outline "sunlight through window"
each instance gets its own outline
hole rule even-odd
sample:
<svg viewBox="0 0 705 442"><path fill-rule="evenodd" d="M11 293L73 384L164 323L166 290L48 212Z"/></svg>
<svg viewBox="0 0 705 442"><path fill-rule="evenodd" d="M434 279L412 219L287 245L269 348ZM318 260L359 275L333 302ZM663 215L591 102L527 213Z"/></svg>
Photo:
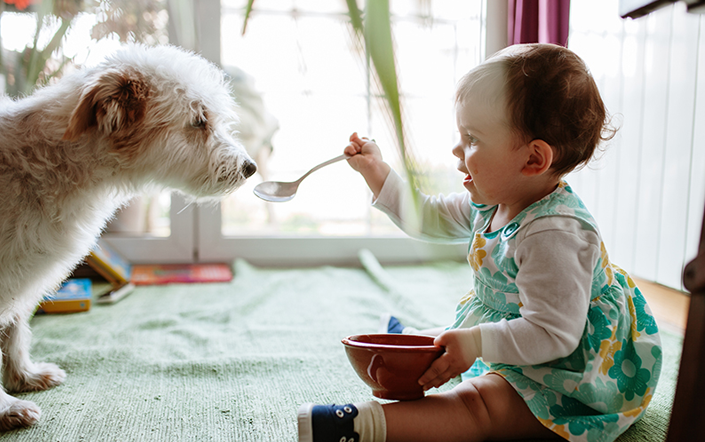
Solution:
<svg viewBox="0 0 705 442"><path fill-rule="evenodd" d="M382 99L371 86L365 54L356 48L344 2L314 1L256 1L245 35L241 35L245 1L223 0L222 5L222 65L236 66L252 76L268 110L279 122L271 153L259 159L261 173L250 179L246 186L222 203L222 232L224 236L271 235L356 236L402 235L388 219L370 208L371 195L361 177L343 162L321 169L303 182L295 199L287 203L267 203L254 197L251 190L262 180L294 181L315 165L341 154L352 131L376 139L386 159L398 171L402 169L385 116ZM462 191L451 152L456 136L453 102L455 86L460 77L481 61L482 1L434 2L390 1L398 72L410 145L433 186L428 192Z"/></svg>

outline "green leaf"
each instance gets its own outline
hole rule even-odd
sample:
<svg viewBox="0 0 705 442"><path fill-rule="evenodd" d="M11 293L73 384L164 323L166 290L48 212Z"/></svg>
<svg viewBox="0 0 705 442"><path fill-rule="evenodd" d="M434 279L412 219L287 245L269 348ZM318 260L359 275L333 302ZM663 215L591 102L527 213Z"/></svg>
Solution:
<svg viewBox="0 0 705 442"><path fill-rule="evenodd" d="M374 66L381 88L385 95L393 123L399 150L410 186L416 195L415 190L420 187L418 169L406 144L402 109L398 84L391 27L391 20L388 0L367 1L366 11L364 19L364 36L367 49Z"/></svg>
<svg viewBox="0 0 705 442"><path fill-rule="evenodd" d="M349 12L349 14L353 28L356 32L361 34L363 31L362 13L357 4L357 0L346 0L347 5Z"/></svg>
<svg viewBox="0 0 705 442"><path fill-rule="evenodd" d="M390 106L395 115L395 120L401 120L398 88L395 61L391 31L391 27L388 0L377 0L368 3L364 26L364 35L369 54L373 62L383 90L387 97Z"/></svg>
<svg viewBox="0 0 705 442"><path fill-rule="evenodd" d="M252 9L254 1L255 0L248 0L246 7L245 15L243 24L242 35L244 35L246 31L247 26Z"/></svg>

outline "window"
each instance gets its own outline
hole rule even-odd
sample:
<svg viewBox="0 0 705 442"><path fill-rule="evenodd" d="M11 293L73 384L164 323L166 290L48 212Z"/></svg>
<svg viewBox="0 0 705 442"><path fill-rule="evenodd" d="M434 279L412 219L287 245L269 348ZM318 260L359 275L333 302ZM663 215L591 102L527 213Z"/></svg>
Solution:
<svg viewBox="0 0 705 442"><path fill-rule="evenodd" d="M106 55L118 50L121 44L117 34L108 32L112 29L143 30L143 41L149 44L168 43L166 29L168 14L161 1L121 2L119 6L124 9L118 15L130 22L130 26L121 27L119 23L109 21L117 5L110 2L84 3L84 10L74 9L77 5L72 2L10 2L0 0L0 91L13 96L21 96L31 92L36 81L50 83L78 66L93 66L99 63ZM153 261L162 262L191 260L193 255L193 208L187 208L183 199L176 197L171 200L169 191L159 194L143 195L109 226L107 234L123 253L133 261ZM42 68L33 73L25 61L37 55L55 41L61 41L50 58ZM38 24L37 13L43 6L56 7L70 26L64 27L57 15L47 14ZM101 32L105 34L95 39Z"/></svg>
<svg viewBox="0 0 705 442"><path fill-rule="evenodd" d="M393 134L384 120L383 100L370 85L370 76L363 49L355 46L344 2L257 1L244 38L241 33L245 1L223 1L221 61L226 70L235 65L252 75L270 112L279 120L280 127L274 138L274 148L269 157L259 162L263 172L249 181L248 185L222 203L222 234L227 237L268 235L373 236L401 235L385 216L369 209L370 194L360 177L344 163L328 167L307 178L295 199L287 204L271 204L252 197L252 188L264 179L293 181L314 165L340 154L351 132L356 131L377 140L389 162L399 171L399 160L394 149ZM391 2L398 68L411 142L437 184L448 189L448 169L453 162L449 155L455 136L453 97L455 85L460 76L480 61L481 1L471 2L437 2L425 10L418 10L420 2ZM437 5L443 5L444 9L434 10Z"/></svg>
<svg viewBox="0 0 705 442"><path fill-rule="evenodd" d="M279 121L280 126L274 137L272 154L259 162L262 173L250 179L247 185L223 202L220 210L201 209L199 220L205 228L199 229L199 258L207 260L243 256L256 261L285 264L290 258L318 261L355 259L355 247L384 248L376 252L393 260L422 259L428 255L407 239L384 215L370 207L371 195L362 178L344 163L329 166L308 177L302 184L295 199L287 203L267 203L254 197L251 190L262 180L293 181L317 164L341 154L351 132L356 131L378 141L386 160L397 170L401 169L390 126L386 124L383 99L375 90L363 48L357 47L349 24L344 2L312 1L256 1L245 35L241 35L246 0L224 0L222 4L221 62L227 71L234 65L252 75L268 109ZM480 0L465 2L390 1L398 74L410 143L433 187L424 190L445 193L463 190L450 151L456 140L453 100L456 81L483 58L483 4ZM457 247L450 253L437 248L435 253L459 256ZM263 245L262 252L246 252ZM269 250L279 250L268 258Z"/></svg>
<svg viewBox="0 0 705 442"><path fill-rule="evenodd" d="M152 0L145 3L157 9L135 13L138 21L147 20L154 29L146 43L163 43L167 33L175 37L184 18L194 20L176 43L197 46L206 57L218 62L231 74L239 69L250 76L268 111L279 122L270 155L258 156L261 172L220 206L186 206L182 198L165 194L149 195L124 212L138 213L137 222L126 213L113 223L107 239L134 262L215 261L241 257L257 263L282 264L354 262L359 248L371 248L379 258L397 262L462 256L464 247L433 246L409 240L383 215L370 207L371 195L361 177L343 162L325 168L306 178L293 202L276 204L266 203L253 196L252 189L261 180L294 180L315 165L340 154L353 130L377 140L389 164L401 171L392 133L385 120L384 102L374 87L364 51L354 40L344 1L312 0L256 0L245 36L241 35L246 0L204 0L192 3L193 11L178 11L186 2ZM428 178L428 193L462 191L450 151L457 138L454 121L453 92L459 77L484 59L484 1L442 1L390 0L398 74L410 144ZM99 8L76 15L58 54L78 64L92 65L121 45L113 33L98 41L90 40L95 22L105 19L110 2L100 2ZM36 21L34 14L4 10L0 24L3 47L20 51L33 40ZM60 26L59 20L47 21L38 46L46 45Z"/></svg>

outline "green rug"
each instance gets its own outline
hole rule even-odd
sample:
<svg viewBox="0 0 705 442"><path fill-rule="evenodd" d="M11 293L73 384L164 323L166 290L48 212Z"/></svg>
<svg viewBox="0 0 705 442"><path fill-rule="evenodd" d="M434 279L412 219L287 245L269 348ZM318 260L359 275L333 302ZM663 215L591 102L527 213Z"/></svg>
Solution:
<svg viewBox="0 0 705 442"><path fill-rule="evenodd" d="M260 269L240 260L234 264L235 277L231 283L177 285L141 287L116 305L94 305L90 312L66 315L44 315L33 318L33 360L55 362L68 372L66 383L52 390L20 395L40 405L43 414L36 426L3 434L2 441L296 441L296 411L301 402L342 403L373 399L369 390L353 372L339 340L351 334L375 331L381 312L392 312L410 326L429 327L451 323L455 304L471 285L471 272L466 263L445 262L420 266L382 268L369 252L360 254L364 268ZM681 344L680 337L663 333L665 360L660 384L646 417L619 440L623 441L664 441L669 416ZM441 388L451 388L457 380Z"/></svg>

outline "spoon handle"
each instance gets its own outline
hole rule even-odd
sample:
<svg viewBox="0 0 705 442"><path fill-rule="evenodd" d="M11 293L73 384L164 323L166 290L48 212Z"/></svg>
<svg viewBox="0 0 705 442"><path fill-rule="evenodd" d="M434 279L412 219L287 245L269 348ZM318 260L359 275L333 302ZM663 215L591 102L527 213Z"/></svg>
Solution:
<svg viewBox="0 0 705 442"><path fill-rule="evenodd" d="M309 175L315 171L321 168L345 159L349 158L351 157L345 154L341 155L336 157L322 163L314 167L304 174L298 181L301 181Z"/></svg>

